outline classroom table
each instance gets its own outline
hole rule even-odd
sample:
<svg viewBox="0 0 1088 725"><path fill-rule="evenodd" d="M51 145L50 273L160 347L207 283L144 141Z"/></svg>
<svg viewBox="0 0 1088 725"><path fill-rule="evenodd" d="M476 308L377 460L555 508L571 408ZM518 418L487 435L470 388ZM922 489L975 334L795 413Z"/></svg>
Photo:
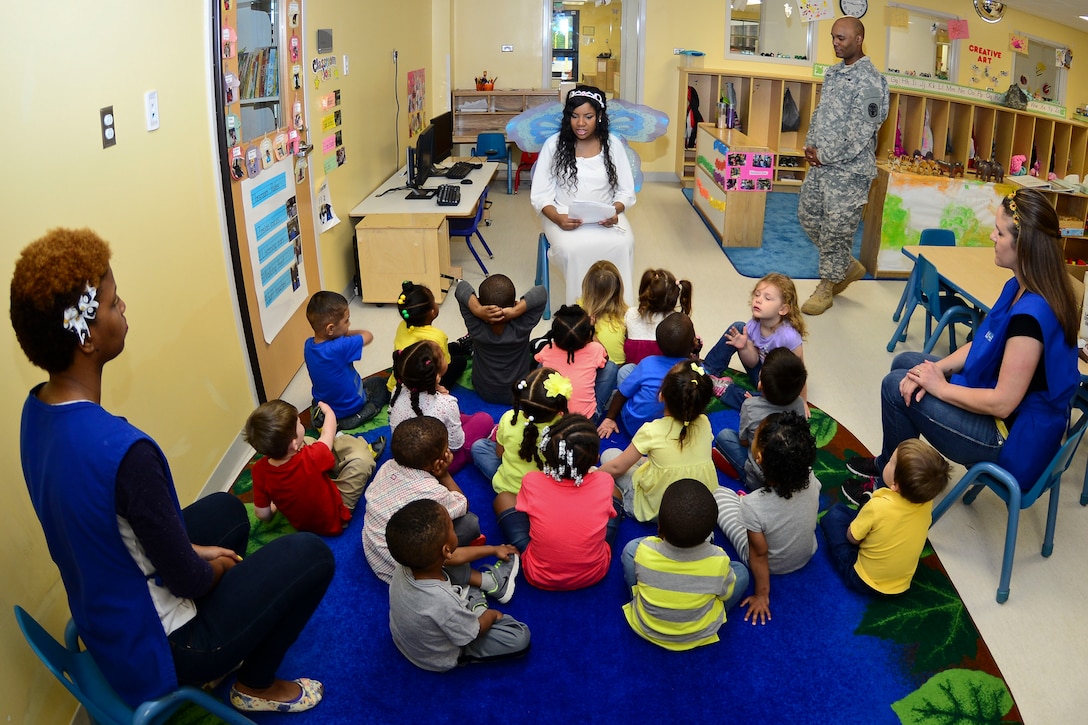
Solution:
<svg viewBox="0 0 1088 725"><path fill-rule="evenodd" d="M461 278L463 269L451 265L447 218L472 218L475 214L482 195L497 172L499 163L482 162L481 168L473 170L466 179L473 183L465 184L442 177L431 177L424 188L433 188L446 183L458 184L461 191L461 202L455 206L439 206L436 199L405 199L410 189L404 188L407 177L405 168L400 169L351 210L350 214L356 221L356 258L361 300L365 303L393 303L400 297L402 280L409 280L427 286L440 304L454 281Z"/></svg>

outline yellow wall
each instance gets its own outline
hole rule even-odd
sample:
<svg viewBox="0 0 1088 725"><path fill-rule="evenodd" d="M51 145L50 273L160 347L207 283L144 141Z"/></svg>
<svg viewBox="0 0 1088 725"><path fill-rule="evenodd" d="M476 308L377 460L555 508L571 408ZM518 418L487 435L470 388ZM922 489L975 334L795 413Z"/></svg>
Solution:
<svg viewBox="0 0 1088 725"><path fill-rule="evenodd" d="M33 3L6 2L0 41L9 65L5 196L0 223L0 278L7 281L20 248L55 225L91 226L111 242L120 293L127 302L130 331L125 354L107 368L103 404L147 430L166 450L183 503L194 499L233 440L254 402L235 318L221 216L210 97L206 21L208 2L139 4L110 0L93 4L63 0L46 15ZM428 117L446 109L445 64L449 55L453 88L467 87L482 69L500 77L499 87L540 87L542 5L534 0L404 0L394 3L325 0L309 3L304 12L305 48L315 28L334 28L336 54L350 57L350 72L325 88L340 88L347 164L327 175L333 202L343 222L318 240L324 288L344 290L352 277L350 209L400 166L407 140L406 73L414 68L428 69ZM45 376L26 362L6 324L0 364L5 415L0 416L0 493L7 512L0 543L0 721L18 723L66 722L76 706L26 648L9 612L17 602L58 635L68 615L64 593L27 497L18 460L18 416L25 393ZM644 103L672 114L678 101L675 46L705 50L707 67L724 67L724 0L686 0L680 13L674 0L647 0ZM1002 48L1012 28L1071 44L1075 57L1066 106L1088 101L1088 34L1018 14L1010 7L1006 20L990 29L972 21L975 40ZM672 134L639 148L645 172L673 172ZM98 136L98 108L112 104L117 115L118 145L103 151ZM874 3L865 19L870 29L867 52L883 59L883 9ZM159 91L162 127L153 133L143 131L143 92ZM728 61L737 72L783 71L806 77L808 68ZM832 63L827 22L820 24L818 60ZM322 115L311 95L310 126ZM939 0L912 0L912 4L940 9ZM501 44L514 44L514 53L500 53ZM392 66L392 49L399 51L399 68Z"/></svg>

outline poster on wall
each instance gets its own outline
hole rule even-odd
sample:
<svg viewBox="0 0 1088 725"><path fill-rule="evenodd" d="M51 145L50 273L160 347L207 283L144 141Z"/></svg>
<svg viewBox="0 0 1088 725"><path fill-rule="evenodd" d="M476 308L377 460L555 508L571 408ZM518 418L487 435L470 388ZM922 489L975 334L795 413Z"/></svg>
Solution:
<svg viewBox="0 0 1088 725"><path fill-rule="evenodd" d="M413 137L423 129L423 113L425 102L425 68L408 72L407 78L408 92L409 138Z"/></svg>
<svg viewBox="0 0 1088 725"><path fill-rule="evenodd" d="M800 11L802 22L810 22L834 18L834 11L829 0L799 0L798 4Z"/></svg>
<svg viewBox="0 0 1088 725"><path fill-rule="evenodd" d="M309 294L305 280L302 256L302 244L293 176L294 172L291 158L272 164L258 176L241 182L245 223L250 246L250 261L256 288L259 312L265 342L270 344L296 310L307 301Z"/></svg>

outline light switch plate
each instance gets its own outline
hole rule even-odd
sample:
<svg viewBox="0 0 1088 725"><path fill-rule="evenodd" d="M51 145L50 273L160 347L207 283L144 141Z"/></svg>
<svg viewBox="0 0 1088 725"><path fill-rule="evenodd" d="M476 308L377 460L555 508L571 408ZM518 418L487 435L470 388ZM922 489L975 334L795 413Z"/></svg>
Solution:
<svg viewBox="0 0 1088 725"><path fill-rule="evenodd" d="M152 90L145 93L145 107L146 127L148 131L153 131L158 129L160 124L158 95L156 90Z"/></svg>
<svg viewBox="0 0 1088 725"><path fill-rule="evenodd" d="M514 46L510 44L505 44L501 46L501 52L513 52L514 48Z"/></svg>

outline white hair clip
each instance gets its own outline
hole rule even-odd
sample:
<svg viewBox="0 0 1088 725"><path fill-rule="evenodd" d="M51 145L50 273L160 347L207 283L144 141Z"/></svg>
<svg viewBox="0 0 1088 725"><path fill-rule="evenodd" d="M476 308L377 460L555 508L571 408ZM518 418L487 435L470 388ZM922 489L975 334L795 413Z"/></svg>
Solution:
<svg viewBox="0 0 1088 725"><path fill-rule="evenodd" d="M95 319L99 303L95 298L97 291L96 287L91 286L88 282L76 305L66 308L63 313L63 321L64 329L73 331L79 338L81 344L85 344L89 333L89 329L87 321Z"/></svg>

